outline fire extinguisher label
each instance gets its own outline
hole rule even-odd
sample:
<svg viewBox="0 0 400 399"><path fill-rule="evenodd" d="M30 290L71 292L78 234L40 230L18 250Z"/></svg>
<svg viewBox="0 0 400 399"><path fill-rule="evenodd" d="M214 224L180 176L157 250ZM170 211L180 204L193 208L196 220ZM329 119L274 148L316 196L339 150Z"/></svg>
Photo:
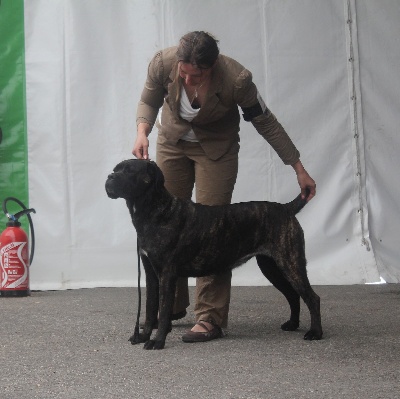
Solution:
<svg viewBox="0 0 400 399"><path fill-rule="evenodd" d="M12 242L0 249L0 265L2 277L0 281L0 288L3 290L10 289L25 290L29 288L28 269L28 257L27 242Z"/></svg>

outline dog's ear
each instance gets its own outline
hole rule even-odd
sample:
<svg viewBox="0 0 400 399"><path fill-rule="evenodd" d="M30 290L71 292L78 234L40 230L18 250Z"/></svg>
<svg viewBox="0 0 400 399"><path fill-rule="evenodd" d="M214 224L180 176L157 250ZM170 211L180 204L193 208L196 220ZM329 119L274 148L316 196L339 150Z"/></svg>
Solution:
<svg viewBox="0 0 400 399"><path fill-rule="evenodd" d="M161 190L164 186L164 184L165 180L162 172L155 162L151 161L149 161L148 165L147 170L150 176L147 176L145 180L146 184L151 182L146 180L149 178L154 182L154 186L157 191Z"/></svg>

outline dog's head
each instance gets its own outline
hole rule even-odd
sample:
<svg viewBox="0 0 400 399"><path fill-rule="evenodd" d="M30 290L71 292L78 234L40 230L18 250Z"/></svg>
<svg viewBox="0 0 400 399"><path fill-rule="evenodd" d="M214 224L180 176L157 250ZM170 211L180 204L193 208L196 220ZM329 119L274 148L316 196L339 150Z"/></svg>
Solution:
<svg viewBox="0 0 400 399"><path fill-rule="evenodd" d="M108 196L113 199L120 198L131 200L142 196L151 188L158 191L164 186L164 177L161 171L155 162L144 160L131 159L129 160L123 161L116 165L112 173L108 177L105 184L105 188Z"/></svg>

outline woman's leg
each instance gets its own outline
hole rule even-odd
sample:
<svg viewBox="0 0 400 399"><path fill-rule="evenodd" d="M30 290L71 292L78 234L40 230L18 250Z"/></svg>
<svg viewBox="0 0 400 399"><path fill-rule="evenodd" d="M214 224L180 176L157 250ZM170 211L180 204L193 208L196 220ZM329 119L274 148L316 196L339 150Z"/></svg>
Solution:
<svg viewBox="0 0 400 399"><path fill-rule="evenodd" d="M206 205L221 205L230 204L238 170L238 158L239 144L235 144L227 154L215 161L209 159L202 149L200 144L181 141L174 145L165 143L163 138L159 138L157 145L157 163L164 175L165 181L165 186L170 193L184 199L191 199L194 182L196 186L196 202ZM231 284L231 272L221 275L198 278L196 284L196 298L195 311L196 321L208 321L222 327L227 327L230 298ZM173 313L178 313L185 309L189 303L187 279L181 279L178 283ZM195 326L193 330L204 330L199 326Z"/></svg>
<svg viewBox="0 0 400 399"><path fill-rule="evenodd" d="M206 205L225 205L231 202L232 195L237 176L238 168L238 155L239 145L235 145L230 151L217 161L213 161L206 157L201 148L196 156L192 155L192 158L195 162L196 202ZM226 327L228 323L228 316L230 299L232 271L221 275L216 275L197 278L196 285L196 301L194 310L196 318L196 323L200 320L213 323L221 327Z"/></svg>

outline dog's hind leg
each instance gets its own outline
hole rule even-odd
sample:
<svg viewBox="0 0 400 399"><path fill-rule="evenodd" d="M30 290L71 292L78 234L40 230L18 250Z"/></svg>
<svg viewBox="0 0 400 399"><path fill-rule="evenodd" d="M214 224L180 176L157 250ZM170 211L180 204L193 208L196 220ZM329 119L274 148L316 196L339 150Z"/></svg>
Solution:
<svg viewBox="0 0 400 399"><path fill-rule="evenodd" d="M314 292L308 280L296 287L300 295L306 304L310 312L311 320L311 327L309 331L304 335L304 340L318 340L322 338L323 333L321 324L320 305L320 299L318 295Z"/></svg>
<svg viewBox="0 0 400 399"><path fill-rule="evenodd" d="M159 299L159 287L158 278L151 264L149 259L145 255L141 256L141 257L146 277L146 318L142 332L138 334L136 333L131 336L129 340L133 345L146 342L150 339L152 331L154 327L157 323L157 319Z"/></svg>
<svg viewBox="0 0 400 399"><path fill-rule="evenodd" d="M260 270L264 275L273 285L276 288L285 296L289 304L291 312L290 319L281 325L282 330L287 331L295 331L299 326L300 304L300 295L294 290L292 286L282 273L274 260L270 257L262 255L257 255L256 257Z"/></svg>
<svg viewBox="0 0 400 399"><path fill-rule="evenodd" d="M288 260L287 255L275 258L277 265L281 268L282 272L297 293L299 294L306 304L309 310L311 318L311 328L304 336L304 340L318 340L322 338L322 331L320 309L320 298L313 290L307 277L305 256L296 256L296 252L294 249Z"/></svg>

